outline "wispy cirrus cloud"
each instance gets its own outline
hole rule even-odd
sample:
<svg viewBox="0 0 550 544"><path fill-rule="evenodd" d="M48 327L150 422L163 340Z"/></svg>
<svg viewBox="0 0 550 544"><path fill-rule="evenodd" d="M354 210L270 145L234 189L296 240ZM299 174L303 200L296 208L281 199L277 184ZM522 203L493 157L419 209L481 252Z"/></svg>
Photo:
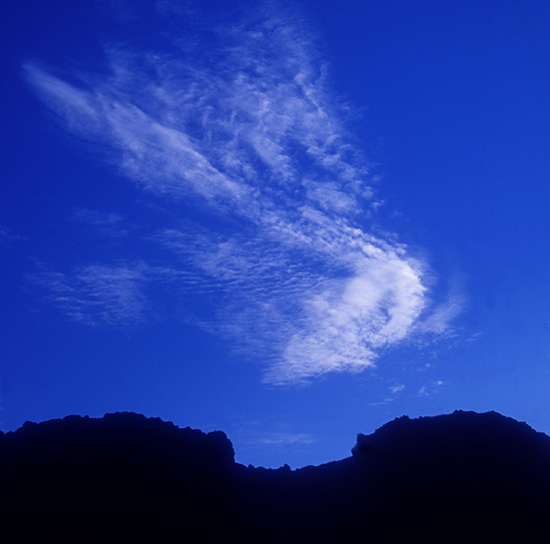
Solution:
<svg viewBox="0 0 550 544"><path fill-rule="evenodd" d="M45 288L48 294L46 299L59 308L71 319L92 326L106 325L122 326L133 325L144 321L146 314L145 296L143 291L144 285L154 277L146 265L139 263L135 265L93 265L79 266L68 272L64 273L52 270L42 265L41 272L32 278L35 283Z"/></svg>
<svg viewBox="0 0 550 544"><path fill-rule="evenodd" d="M404 390L405 389L405 385L403 384L400 384L390 387L390 390L392 394L396 394Z"/></svg>
<svg viewBox="0 0 550 544"><path fill-rule="evenodd" d="M456 300L429 313L432 304L424 278L425 263L410 255L406 246L370 234L365 223L370 209L377 206L367 161L345 127L346 108L329 88L325 65L309 34L295 22L270 8L228 23L197 30L190 39L174 34L152 52L121 46L106 48L107 66L101 73L80 74L80 82L33 62L26 65L27 78L35 92L62 120L68 130L90 140L109 144L108 160L147 193L193 210L193 218L181 223L161 226L151 236L178 258L178 283L220 293L208 327L232 340L233 346L262 355L269 364L264 381L274 384L293 384L331 372L356 372L373 366L381 351L421 333L444 333L458 308ZM146 304L139 287L151 273L138 268L80 268L70 279L50 276L50 290L69 315L87 323L87 313L111 324L120 319L119 307L137 320ZM219 316L229 313L235 317L228 322Z"/></svg>
<svg viewBox="0 0 550 544"><path fill-rule="evenodd" d="M314 436L308 433L295 433L279 432L277 433L273 433L258 439L258 443L266 445L275 446L304 445L314 444L317 440Z"/></svg>
<svg viewBox="0 0 550 544"><path fill-rule="evenodd" d="M128 229L126 228L124 218L119 214L112 212L105 212L94 210L80 208L75 210L71 213L69 218L71 222L77 222L82 225L86 226L101 236L109 238L125 238L128 234Z"/></svg>

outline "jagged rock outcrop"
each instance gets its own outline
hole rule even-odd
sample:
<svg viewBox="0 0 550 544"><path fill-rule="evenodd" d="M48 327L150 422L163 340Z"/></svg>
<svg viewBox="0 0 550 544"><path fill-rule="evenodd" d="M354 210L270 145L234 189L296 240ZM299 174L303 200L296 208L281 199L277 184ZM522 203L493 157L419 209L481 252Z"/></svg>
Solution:
<svg viewBox="0 0 550 544"><path fill-rule="evenodd" d="M38 424L26 423L20 430L0 436L0 480L3 486L0 519L5 530L20 536L9 541L101 542L328 542L400 542L414 538L427 542L495 542L512 537L526 542L545 541L550 535L546 518L550 509L550 438L517 421L494 413L456 412L450 415L418 419L398 418L368 436L359 434L351 458L297 470L245 467L235 463L233 447L223 432L205 433L132 413L108 414L102 419L73 416Z"/></svg>

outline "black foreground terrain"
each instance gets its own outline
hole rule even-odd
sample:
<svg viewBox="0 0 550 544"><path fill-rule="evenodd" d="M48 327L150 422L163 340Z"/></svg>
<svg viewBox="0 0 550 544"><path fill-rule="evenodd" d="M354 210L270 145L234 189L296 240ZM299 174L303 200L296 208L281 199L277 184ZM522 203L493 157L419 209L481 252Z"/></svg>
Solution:
<svg viewBox="0 0 550 544"><path fill-rule="evenodd" d="M319 466L291 471L288 467L272 470L235 464L233 446L223 432L204 433L133 413L106 414L102 419L74 416L37 424L27 422L17 431L0 435L0 480L2 487L0 518L5 542L137 542L244 543L363 542L367 543L416 542L550 542L550 438L517 421L494 413L456 412L450 415L416 419L398 418L368 436L360 434L349 458Z"/></svg>

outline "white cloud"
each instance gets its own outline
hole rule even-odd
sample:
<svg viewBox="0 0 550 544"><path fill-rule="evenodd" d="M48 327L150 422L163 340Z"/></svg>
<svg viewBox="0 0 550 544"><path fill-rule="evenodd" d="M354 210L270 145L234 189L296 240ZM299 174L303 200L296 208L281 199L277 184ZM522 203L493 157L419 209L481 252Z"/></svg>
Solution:
<svg viewBox="0 0 550 544"><path fill-rule="evenodd" d="M419 396L429 396L433 394L437 394L437 389L445 384L442 380L438 379L433 382L432 383L431 387L425 386L421 387L419 391L418 392Z"/></svg>
<svg viewBox="0 0 550 544"><path fill-rule="evenodd" d="M460 305L446 302L427 313L431 303L423 277L424 264L408 254L406 246L368 234L360 216L375 206L367 163L343 125L344 105L340 105L326 83L326 68L306 33L290 20L271 12L259 12L238 24L227 23L208 32L213 39L196 42L177 36L166 43L166 52L108 49L109 72L82 76L80 87L33 63L26 66L28 80L37 94L66 124L67 129L88 139L109 144L111 150L107 159L148 193L193 207L195 220L160 230L155 238L178 255L183 272L175 275L180 284L220 293L210 327L231 339L234 345L257 356L261 354L270 365L264 380L276 384L303 382L328 372L357 372L373 366L381 351L420 333L444 333ZM52 296L75 320L118 323L123 313L141 319L144 309L142 286L152 273L139 268L81 268L70 277L50 276ZM207 218L213 213L222 221L223 229ZM221 314L235 315L230 321L218 319Z"/></svg>
<svg viewBox="0 0 550 544"><path fill-rule="evenodd" d="M96 233L104 237L113 238L125 238L128 234L128 229L124 226L125 222L123 217L119 214L112 212L104 212L96 210L84 209L75 209L70 215L68 219L72 222L76 222L89 227Z"/></svg>
<svg viewBox="0 0 550 544"><path fill-rule="evenodd" d="M306 188L307 197L314 202L322 209L328 211L333 211L337 213L347 213L359 211L355 197L341 190L336 183L330 182L318 182L306 180L302 183Z"/></svg>
<svg viewBox="0 0 550 544"><path fill-rule="evenodd" d="M275 446L304 445L315 443L317 440L313 435L305 433L293 433L279 432L277 433L273 433L258 439L258 443L266 445Z"/></svg>
<svg viewBox="0 0 550 544"><path fill-rule="evenodd" d="M401 384L390 387L390 391L394 394L396 394L404 390L405 389L405 385L404 384Z"/></svg>
<svg viewBox="0 0 550 544"><path fill-rule="evenodd" d="M120 326L131 325L144 321L145 315L145 299L143 291L144 284L150 280L150 272L144 264L135 265L92 265L77 267L66 274L42 267L41 273L32 276L33 281L46 289L48 300L68 315L70 319L94 326L104 324Z"/></svg>

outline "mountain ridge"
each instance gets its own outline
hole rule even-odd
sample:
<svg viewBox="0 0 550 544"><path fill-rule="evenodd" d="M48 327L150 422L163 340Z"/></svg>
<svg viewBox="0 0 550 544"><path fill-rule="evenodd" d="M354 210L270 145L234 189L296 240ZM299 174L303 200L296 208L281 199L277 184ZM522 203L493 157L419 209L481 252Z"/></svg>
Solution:
<svg viewBox="0 0 550 544"><path fill-rule="evenodd" d="M26 422L20 429L0 435L0 474L4 500L0 521L9 525L16 520L26 533L25 542L52 534L58 542L93 542L109 531L117 541L215 542L222 538L238 542L334 542L353 538L370 542L394 542L420 534L425 541L440 541L441 532L453 527L455 535L482 543L499 535L536 538L549 534L545 516L550 509L550 437L522 423L494 412L481 413L456 411L452 414L411 419L405 416L386 423L370 435L359 433L349 458L292 470L286 465L275 470L237 464L232 443L221 430L208 433L130 412L116 412L100 418L72 416L40 423ZM60 524L59 512L65 514Z"/></svg>

